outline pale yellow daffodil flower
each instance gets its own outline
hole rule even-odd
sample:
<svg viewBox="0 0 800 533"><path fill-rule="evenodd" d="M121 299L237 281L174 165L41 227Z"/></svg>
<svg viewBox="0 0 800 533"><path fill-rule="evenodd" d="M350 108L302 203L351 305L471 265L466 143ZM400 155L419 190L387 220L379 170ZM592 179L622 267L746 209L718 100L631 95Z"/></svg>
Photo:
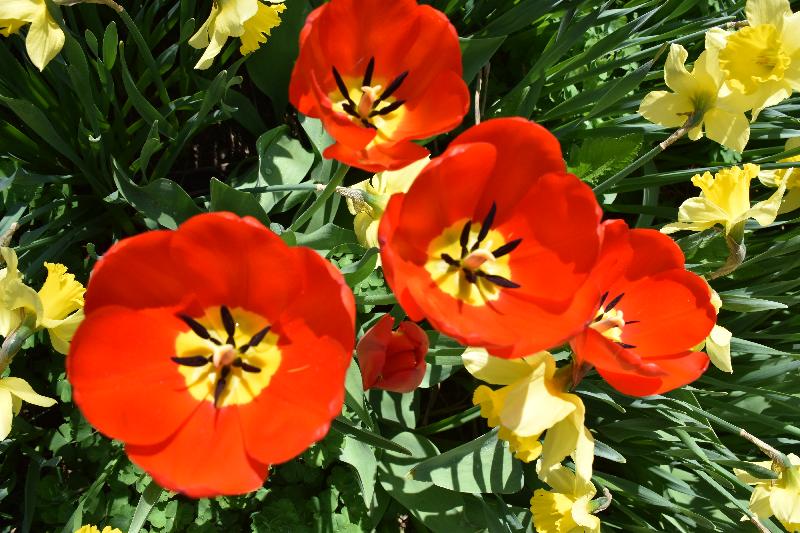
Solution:
<svg viewBox="0 0 800 533"><path fill-rule="evenodd" d="M581 478L562 465L555 465L542 480L552 487L554 491L549 491L542 489L536 489L530 501L533 524L538 533L599 533L601 529L601 520L592 513L593 504L591 500L596 494L596 489L590 480Z"/></svg>
<svg viewBox="0 0 800 533"><path fill-rule="evenodd" d="M782 187L786 189L786 193L783 197L778 213L781 214L800 208L800 168L788 168L786 169L763 170L759 173L758 177L761 183L769 187L778 188ZM785 151L792 150L800 147L800 137L793 137L786 142ZM800 162L800 154L779 160L778 163Z"/></svg>
<svg viewBox="0 0 800 533"><path fill-rule="evenodd" d="M750 509L758 518L767 519L774 515L790 533L800 532L800 457L794 454L789 454L788 458L791 463L790 468L770 461L752 463L764 468L772 470L778 474L778 479L761 479L741 470L735 469L734 474L743 482L755 486L749 502Z"/></svg>
<svg viewBox="0 0 800 533"><path fill-rule="evenodd" d="M689 54L681 45L672 44L665 64L664 73L666 85L674 92L662 91L654 91L647 94L640 104L639 113L649 121L666 127L675 128L683 126L690 117L694 119L688 133L689 139L696 140L702 137L704 132L708 138L738 152L742 152L748 141L750 133L748 121L744 114L746 108L740 99L728 97L720 94L723 79L718 64L710 60L706 53L701 53L690 72L684 67Z"/></svg>
<svg viewBox="0 0 800 533"><path fill-rule="evenodd" d="M241 38L240 52L244 55L254 52L266 41L272 30L281 23L280 15L287 7L283 4L266 4L258 0L215 0L209 17L206 21L188 42L192 47L205 50L195 68L202 70L209 68L229 38Z"/></svg>
<svg viewBox="0 0 800 533"><path fill-rule="evenodd" d="M12 377L8 377L0 379L0 440L5 439L9 434L11 430L13 416L19 413L23 401L42 407L49 407L55 404L55 400L38 394L34 392L31 386L23 379Z"/></svg>
<svg viewBox="0 0 800 533"><path fill-rule="evenodd" d="M713 177L709 172L692 176L692 183L702 190L700 196L687 199L679 208L678 222L668 224L660 230L666 234L684 230L701 231L719 225L724 226L726 235L730 235L737 226L741 227L747 219L754 219L763 227L775 222L786 186L781 187L766 200L750 206L750 181L760 173L758 165L746 164L741 168L737 166L720 170Z"/></svg>
<svg viewBox="0 0 800 533"><path fill-rule="evenodd" d="M6 337L13 333L22 323L26 316L35 316L34 329L47 329L53 346L59 353L66 354L69 348L69 343L75 331L82 320L85 288L69 273L64 265L49 263L45 263L48 275L41 289L37 292L23 283L19 272L16 254L11 248L0 247L0 253L6 265L0 272L0 337Z"/></svg>
<svg viewBox="0 0 800 533"><path fill-rule="evenodd" d="M773 106L792 95L793 90L800 90L800 13L792 13L788 0L748 0L745 9L748 26L732 32L720 29L710 30L706 36L706 51L716 59L723 74L725 85L733 92L742 96L752 110L753 121L765 107Z"/></svg>
<svg viewBox="0 0 800 533"><path fill-rule="evenodd" d="M481 384L473 395L473 403L480 406L482 415L491 427L499 427L498 436L509 443L517 458L528 462L541 457L541 469L547 472L571 454L583 479L590 479L594 453L594 440L584 425L585 409L581 399L577 395L567 392L568 383L571 379L569 367L556 371L555 359L547 352L541 352L524 358L508 360L491 356L483 348L468 348L461 357L465 367L474 377L491 384L504 386L496 391ZM539 438L546 432L544 439L541 443Z"/></svg>
<svg viewBox="0 0 800 533"><path fill-rule="evenodd" d="M0 35L7 36L19 32L22 27L30 24L26 37L26 49L31 60L41 72L47 65L63 48L65 41L65 34L56 21L50 14L45 0L1 0L0 5Z"/></svg>
<svg viewBox="0 0 800 533"><path fill-rule="evenodd" d="M364 191L366 199L354 198L347 195L346 200L349 212L354 215L354 230L359 243L366 248L378 247L378 229L383 212L392 194L407 192L417 177L430 161L430 157L426 157L398 170L379 172L369 179L352 185L350 189Z"/></svg>

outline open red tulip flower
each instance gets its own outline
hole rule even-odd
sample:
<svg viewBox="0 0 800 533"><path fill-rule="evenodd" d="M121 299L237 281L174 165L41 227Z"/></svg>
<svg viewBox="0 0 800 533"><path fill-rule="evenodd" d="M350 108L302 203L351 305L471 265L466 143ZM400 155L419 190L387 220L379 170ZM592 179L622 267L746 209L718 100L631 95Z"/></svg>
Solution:
<svg viewBox="0 0 800 533"><path fill-rule="evenodd" d="M429 345L427 334L416 324L409 321L402 321L397 330L393 331L394 318L387 313L373 327L368 330L358 343L356 348L361 370L364 390L375 388L402 393L411 392L419 386L425 375L427 367L425 360Z"/></svg>
<svg viewBox="0 0 800 533"><path fill-rule="evenodd" d="M292 459L327 433L331 420L340 413L344 392L344 381L354 343L354 299L341 274L311 249L289 246L255 219L224 213L197 215L173 231L153 231L119 241L96 263L86 292L85 319L73 339L67 361L67 376L73 387L73 398L89 422L106 435L124 442L127 455L163 487L195 497L241 494L261 487L271 465Z"/></svg>
<svg viewBox="0 0 800 533"><path fill-rule="evenodd" d="M590 188L576 177L566 172L558 141L543 127L518 117L486 121L455 138L445 153L427 165L406 194L393 194L382 217L379 232L384 273L401 306L413 321L427 319L434 327L465 345L484 347L494 355L509 358L521 357L564 343L592 319L598 295L595 288L586 282L600 252L600 209Z"/></svg>
<svg viewBox="0 0 800 533"><path fill-rule="evenodd" d="M593 365L607 382L622 393L637 396L644 396L663 393L687 384L698 378L708 368L709 358L705 353L694 350L710 333L717 319L706 281L685 269L683 253L674 241L658 231L646 229L629 229L624 221L614 220L604 223L604 237L601 255L592 278L601 292L594 319L588 327L571 342L578 363L576 369L585 364Z"/></svg>
<svg viewBox="0 0 800 533"><path fill-rule="evenodd" d="M428 6L421 6L414 0L332 0L310 13L300 36L300 52L292 75L289 92L291 101L302 114L322 120L324 127L337 142L325 150L324 155L371 172L399 169L425 157L429 151L410 141L430 137L453 129L461 122L469 107L469 92L462 77L462 61L457 33L444 14Z"/></svg>

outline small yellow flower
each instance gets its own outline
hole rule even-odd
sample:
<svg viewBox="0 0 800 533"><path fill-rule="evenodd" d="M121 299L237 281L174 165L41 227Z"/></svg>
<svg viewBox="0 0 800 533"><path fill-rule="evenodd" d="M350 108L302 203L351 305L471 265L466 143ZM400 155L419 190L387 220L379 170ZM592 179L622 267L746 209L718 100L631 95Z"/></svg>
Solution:
<svg viewBox="0 0 800 533"><path fill-rule="evenodd" d="M38 293L23 283L17 267L17 258L13 249L2 247L0 253L7 266L0 271L0 336L6 337L19 327L27 313L36 317L35 329L47 329L53 346L59 353L66 354L69 348L69 343L83 317L82 307L84 303L83 296L85 289L82 284L75 279L74 275L68 273L65 266L60 264L44 263L49 275Z"/></svg>
<svg viewBox="0 0 800 533"><path fill-rule="evenodd" d="M536 489L530 501L534 527L538 533L599 533L601 528L601 520L591 512L592 506L591 500L597 492L591 481L580 478L562 465L558 465L551 470L545 480L554 490Z"/></svg>
<svg viewBox="0 0 800 533"><path fill-rule="evenodd" d="M215 0L209 17L188 43L193 47L206 49L194 68L202 70L209 68L229 38L241 38L240 52L245 55L257 50L261 44L265 43L272 29L278 26L281 21L279 16L287 7L283 4L265 4L258 0Z"/></svg>
<svg viewBox="0 0 800 533"><path fill-rule="evenodd" d="M785 187L781 187L769 198L750 207L750 181L760 173L759 165L745 164L742 169L737 166L720 170L713 177L709 172L692 176L692 183L703 191L700 196L687 199L679 208L678 222L665 225L661 231L667 233L685 230L702 231L718 224L724 226L726 235L730 235L735 226L742 224L748 219L755 219L762 227L773 223L778 213Z"/></svg>
<svg viewBox="0 0 800 533"><path fill-rule="evenodd" d="M758 518L767 519L774 515L790 533L800 532L800 457L794 454L788 454L792 467L787 467L769 461L752 463L764 468L771 469L778 474L778 479L761 479L735 468L734 472L739 479L745 483L755 486L749 502L750 509Z"/></svg>
<svg viewBox="0 0 800 533"><path fill-rule="evenodd" d="M368 202L348 197L346 199L348 209L354 216L354 229L359 243L366 248L378 247L378 228L382 214L391 196L396 193L406 193L414 181L431 159L427 157L396 171L384 171L376 174L370 179L357 183L349 188L366 192L370 201Z"/></svg>
<svg viewBox="0 0 800 533"><path fill-rule="evenodd" d="M585 410L581 399L576 395L566 392L568 382L571 378L568 366L557 372L554 359L547 351L523 358L510 360L490 356L483 348L468 348L462 356L465 367L474 377L492 384L505 386L495 391L481 384L473 395L473 403L481 406L481 415L488 419L490 427L500 427L498 436L509 443L517 458L527 462L541 457L541 469L547 472L569 455L573 456L577 469L585 480L590 478L594 451L594 440L584 425ZM546 432L543 442L539 442L540 436Z"/></svg>
<svg viewBox="0 0 800 533"><path fill-rule="evenodd" d="M0 441L6 438L9 434L11 430L13 416L19 413L23 401L42 407L49 407L55 404L55 400L38 394L34 392L31 386L23 379L10 377L0 379Z"/></svg>
<svg viewBox="0 0 800 533"><path fill-rule="evenodd" d="M753 111L753 121L764 108L777 104L787 98L800 87L800 45L796 37L800 31L800 16L792 13L788 0L747 0L745 12L749 25L734 32L717 29L708 32L706 38L706 49L712 57L717 58L726 85L730 90L743 96Z"/></svg>
<svg viewBox="0 0 800 533"><path fill-rule="evenodd" d="M121 533L123 532L116 528L112 529L110 526L106 526L100 531L97 526L91 525L84 525L75 531L74 533Z"/></svg>
<svg viewBox="0 0 800 533"><path fill-rule="evenodd" d="M703 130L708 138L738 152L742 152L748 141L750 133L748 121L744 114L746 107L739 99L720 94L722 83L722 74L717 64L704 52L697 58L692 73L684 67L689 54L681 45L672 44L665 65L664 72L666 85L674 92L654 91L647 94L640 104L639 113L649 121L667 127L676 128L684 125L689 117L694 117L696 121L688 133L689 139L696 140L703 136Z"/></svg>
<svg viewBox="0 0 800 533"><path fill-rule="evenodd" d="M800 208L800 168L789 168L788 169L762 170L758 177L761 183L769 187L779 188L784 186L786 193L782 200L781 205L778 211L779 215ZM785 149L786 151L800 148L800 137L793 137L786 142ZM779 163L800 162L800 155L790 157L779 160Z"/></svg>
<svg viewBox="0 0 800 533"><path fill-rule="evenodd" d="M0 5L0 33L6 37L17 32L26 25L30 24L26 38L26 49L31 60L40 71L60 52L65 42L65 34L53 17L49 13L47 3L43 0L1 0Z"/></svg>

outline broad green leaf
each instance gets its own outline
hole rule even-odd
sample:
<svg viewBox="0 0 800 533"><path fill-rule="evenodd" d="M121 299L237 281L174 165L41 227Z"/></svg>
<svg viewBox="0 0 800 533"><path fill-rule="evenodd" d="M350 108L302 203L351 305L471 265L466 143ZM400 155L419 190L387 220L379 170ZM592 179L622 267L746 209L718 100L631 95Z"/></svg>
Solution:
<svg viewBox="0 0 800 533"><path fill-rule="evenodd" d="M252 194L238 191L220 181L212 177L210 184L210 211L228 211L236 214L240 216L252 216L261 222L267 227L270 223L269 218L264 210Z"/></svg>
<svg viewBox="0 0 800 533"><path fill-rule="evenodd" d="M358 480L362 490L362 494L364 501L367 506L371 505L375 491L375 487L377 476L377 462L374 451L366 444L360 441L350 437L345 437L340 460L353 466L356 472Z"/></svg>

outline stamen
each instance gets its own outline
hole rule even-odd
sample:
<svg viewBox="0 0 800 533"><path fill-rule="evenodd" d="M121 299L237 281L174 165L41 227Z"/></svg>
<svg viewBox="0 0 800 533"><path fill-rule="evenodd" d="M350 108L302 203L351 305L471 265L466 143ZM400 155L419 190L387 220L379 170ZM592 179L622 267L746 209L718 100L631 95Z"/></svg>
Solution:
<svg viewBox="0 0 800 533"><path fill-rule="evenodd" d="M360 114L359 116L354 106L349 102L345 102L342 106L344 111L348 113L350 115L358 119L361 119Z"/></svg>
<svg viewBox="0 0 800 533"><path fill-rule="evenodd" d="M221 345L221 342L211 336L207 329L201 324L197 321L188 315L184 314L178 314L177 317L187 324L196 335L203 339L208 340L217 345Z"/></svg>
<svg viewBox="0 0 800 533"><path fill-rule="evenodd" d="M410 71L405 71L398 76L386 87L382 93L375 102L373 106L377 106L379 103L388 98L400 87L408 75Z"/></svg>
<svg viewBox="0 0 800 533"><path fill-rule="evenodd" d="M372 81L375 63L375 59L376 58L372 57L369 62L363 78L362 86L370 86Z"/></svg>
<svg viewBox="0 0 800 533"><path fill-rule="evenodd" d="M376 129L377 131L377 127L368 121L367 119L361 118L361 121L363 126L371 129Z"/></svg>
<svg viewBox="0 0 800 533"><path fill-rule="evenodd" d="M474 273L482 277L488 281L492 283L501 287L508 288L519 288L522 286L514 282L501 276L489 274L479 271Z"/></svg>
<svg viewBox="0 0 800 533"><path fill-rule="evenodd" d="M460 236L461 254L461 258L465 257L468 252L468 248L467 250L469 235L472 223L469 219L465 224L463 228Z"/></svg>
<svg viewBox="0 0 800 533"><path fill-rule="evenodd" d="M476 242L473 244L472 249L473 251L477 249L482 241L486 238L495 218L496 212L497 207L495 202L493 202L491 207L484 220L479 231Z"/></svg>
<svg viewBox="0 0 800 533"><path fill-rule="evenodd" d="M601 296L599 304L600 307L603 307L603 305L609 294L608 290L601 295Z"/></svg>
<svg viewBox="0 0 800 533"><path fill-rule="evenodd" d="M636 348L636 346L631 344L629 344L622 342L617 342L617 344L626 349L631 349Z"/></svg>
<svg viewBox="0 0 800 533"><path fill-rule="evenodd" d="M499 247L492 252L495 258L501 257L511 252L517 248L521 242L523 238L518 238L507 243Z"/></svg>
<svg viewBox="0 0 800 533"><path fill-rule="evenodd" d="M368 117L373 117L379 115L383 116L388 114L394 111L400 107L405 103L405 100L398 100L394 102L379 110L375 110L370 113Z"/></svg>
<svg viewBox="0 0 800 533"><path fill-rule="evenodd" d="M630 320L625 322L626 325L631 324L635 324L640 322L640 320Z"/></svg>
<svg viewBox="0 0 800 533"><path fill-rule="evenodd" d="M199 356L176 357L178 356L171 357L171 360L176 363L181 365L193 367L200 367L205 365L212 361L208 356L203 356L197 355Z"/></svg>
<svg viewBox="0 0 800 533"><path fill-rule="evenodd" d="M231 371L230 366L223 366L215 384L214 397L214 406L218 408L219 400L224 390L226 383L228 377Z"/></svg>
<svg viewBox="0 0 800 533"><path fill-rule="evenodd" d="M447 264L452 266L459 267L461 262L453 258L448 254L444 252L441 256L441 259L447 263Z"/></svg>
<svg viewBox="0 0 800 533"><path fill-rule="evenodd" d="M465 278L468 282L473 284L477 283L477 273L472 271L465 268L462 269L462 270L464 274Z"/></svg>
<svg viewBox="0 0 800 533"><path fill-rule="evenodd" d="M621 293L617 296L605 307L605 311L606 313L611 310L620 302L623 297L625 293Z"/></svg>
<svg viewBox="0 0 800 533"><path fill-rule="evenodd" d="M223 305L220 309L221 318L227 335L226 343L235 347L234 338L235 333L236 329L236 324L234 319L228 307Z"/></svg>
<svg viewBox="0 0 800 533"><path fill-rule="evenodd" d="M246 363L240 358L232 362L233 366L241 368L244 371L252 373L260 373L262 368Z"/></svg>
<svg viewBox="0 0 800 533"><path fill-rule="evenodd" d="M245 353L250 347L254 347L261 343L270 330L272 326L267 326L255 334L251 338L246 344L239 348L240 353Z"/></svg>
<svg viewBox="0 0 800 533"><path fill-rule="evenodd" d="M355 108L356 106L355 102L351 98L348 90L341 76L335 67L332 67L332 72L336 83L339 90L342 95L347 101L350 104Z"/></svg>

